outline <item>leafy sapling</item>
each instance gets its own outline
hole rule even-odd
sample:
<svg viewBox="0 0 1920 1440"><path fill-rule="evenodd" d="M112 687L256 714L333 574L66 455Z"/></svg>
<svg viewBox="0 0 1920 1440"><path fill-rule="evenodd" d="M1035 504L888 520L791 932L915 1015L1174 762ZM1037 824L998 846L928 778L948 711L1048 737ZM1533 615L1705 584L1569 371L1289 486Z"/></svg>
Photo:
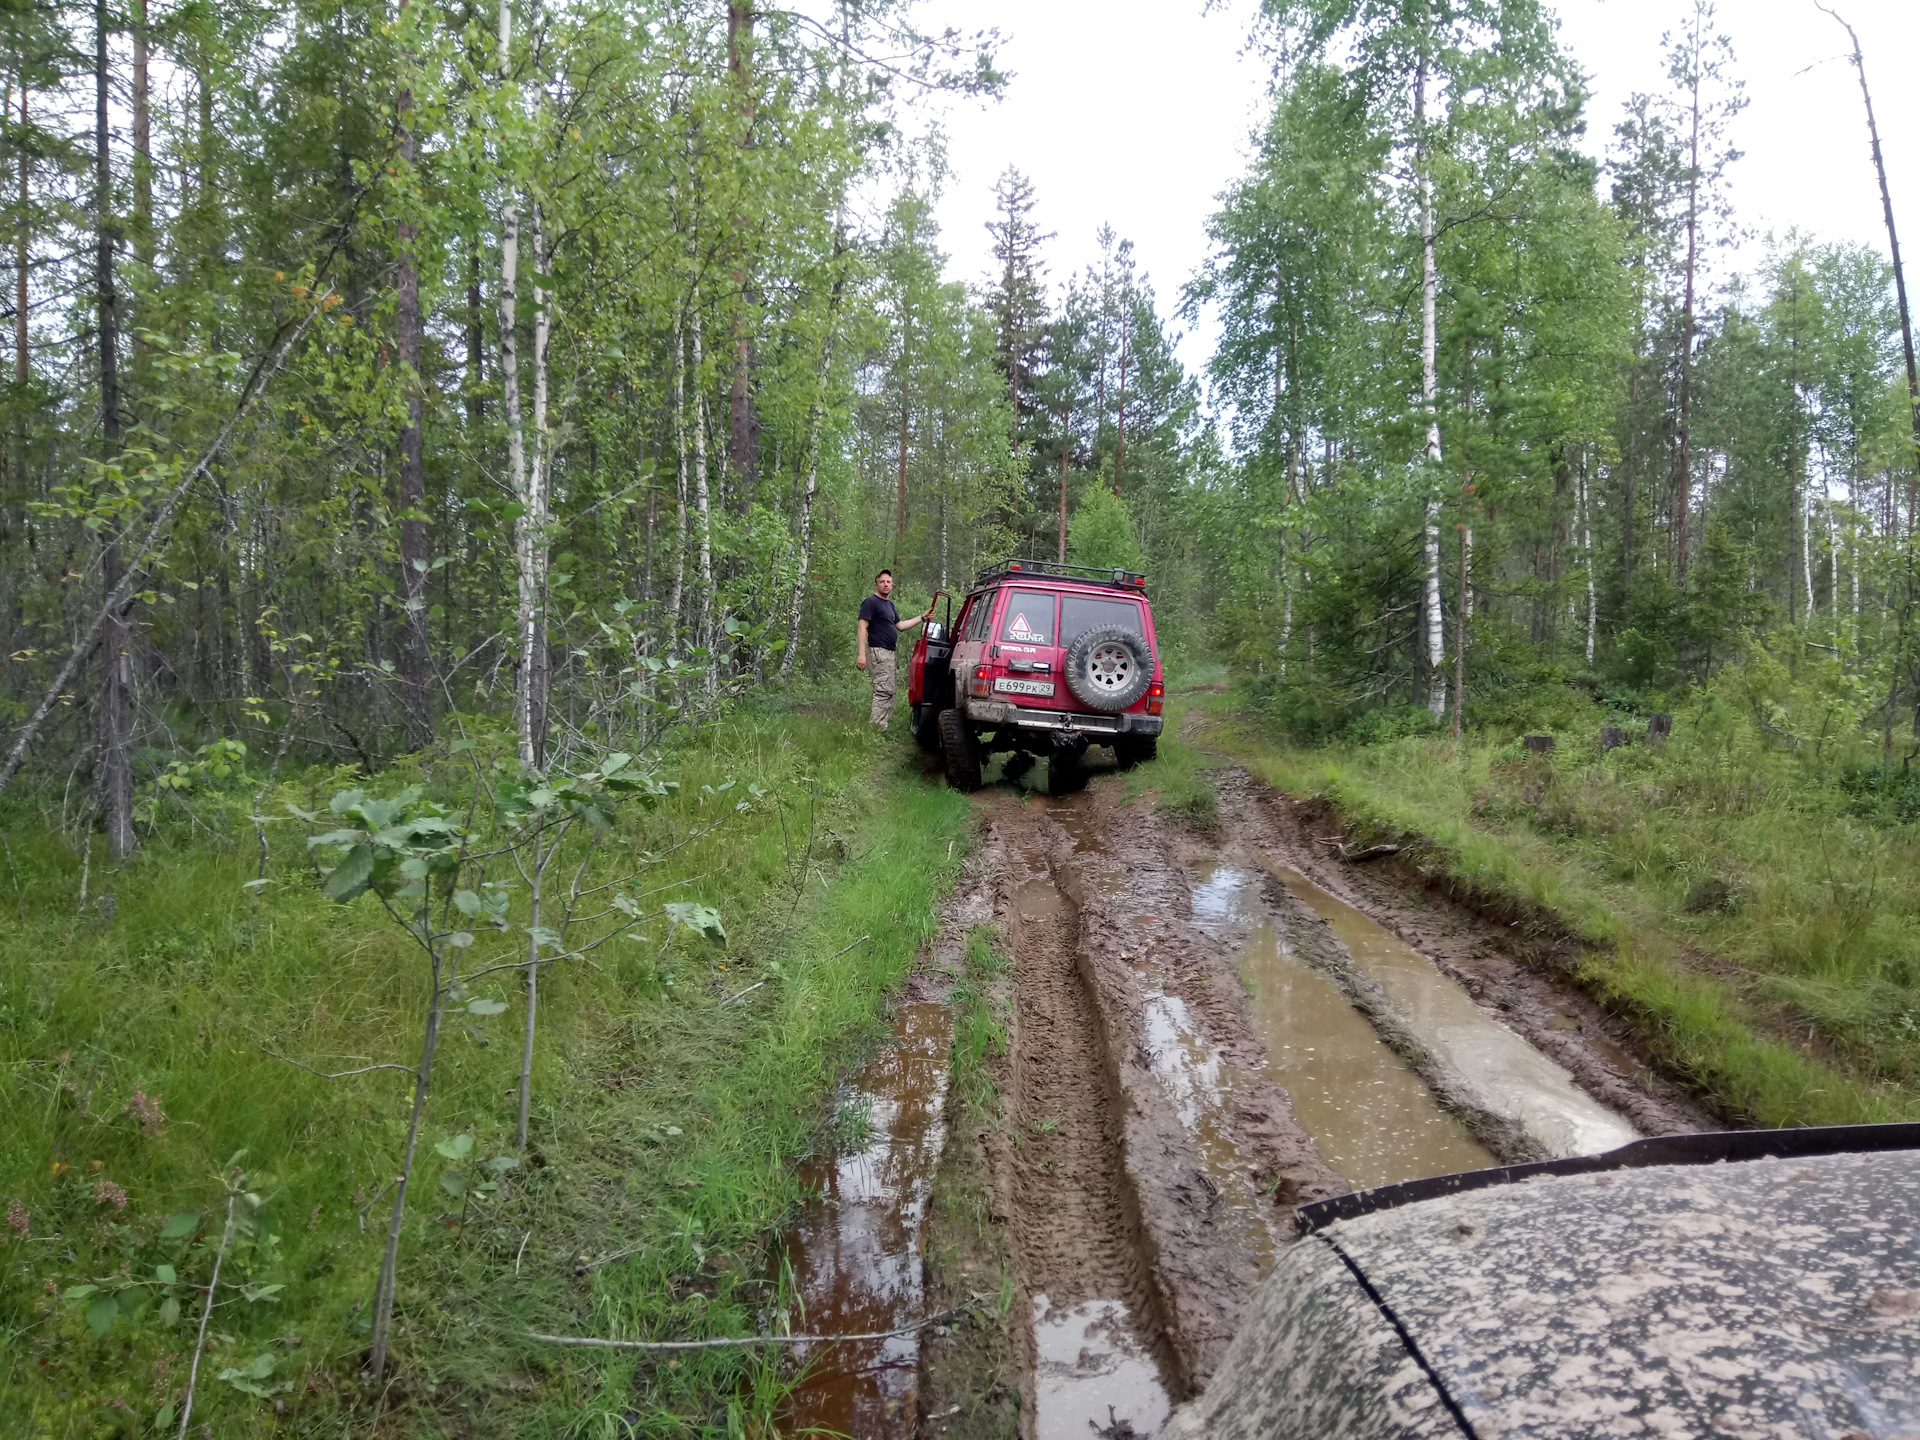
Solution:
<svg viewBox="0 0 1920 1440"><path fill-rule="evenodd" d="M372 1314L368 1368L376 1380L383 1375L390 1350L399 1247L438 1046L449 1018L484 1043L478 1024L505 1011L506 1002L474 990L479 983L514 969L521 971L527 1001L519 1077L517 1150L526 1146L541 969L574 960L657 916L711 934L723 934L718 913L688 902L651 912L645 902L670 886L644 889L645 873L746 806L743 801L662 853L644 855L605 880L593 873L620 803L654 803L674 789L620 752L606 756L597 769L572 776L490 775L467 740L453 748L472 757L475 785L465 813L456 817L414 787L382 799L355 788L335 794L328 809L347 824L311 836L318 874L324 894L344 905L371 894L414 943L427 963L427 1009L415 1064L380 1064L321 1075L332 1079L379 1069L411 1075L413 1097L403 1154L391 1187L393 1199ZM476 1173L461 1167L442 1176L442 1188L465 1202L490 1196L512 1166L496 1159ZM556 891L550 871L563 856L572 869L568 883ZM512 867L518 887L487 873L503 861ZM322 816L290 806L296 816L320 829ZM465 1161L443 1148L470 1135L437 1145L444 1158Z"/></svg>

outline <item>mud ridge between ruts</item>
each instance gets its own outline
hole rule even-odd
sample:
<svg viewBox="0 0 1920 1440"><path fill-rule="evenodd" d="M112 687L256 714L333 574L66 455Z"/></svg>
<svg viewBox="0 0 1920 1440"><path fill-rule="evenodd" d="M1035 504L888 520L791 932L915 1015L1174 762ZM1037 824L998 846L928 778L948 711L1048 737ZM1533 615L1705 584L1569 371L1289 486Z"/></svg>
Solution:
<svg viewBox="0 0 1920 1440"><path fill-rule="evenodd" d="M1223 824L1232 846L1275 859L1361 912L1431 961L1482 1006L1568 1072L1578 1086L1648 1136L1722 1128L1722 1123L1661 1068L1631 1026L1600 1005L1572 976L1578 945L1485 915L1397 856L1354 865L1340 862L1336 843L1347 838L1334 809L1321 797L1296 800L1231 767L1215 773ZM1269 876L1266 897L1286 923L1289 939L1301 956L1331 974L1388 1043L1412 1063L1443 1103L1456 1111L1496 1155L1507 1162L1537 1158L1533 1142L1515 1124L1482 1111L1458 1075L1414 1041L1372 981L1357 972L1327 925Z"/></svg>

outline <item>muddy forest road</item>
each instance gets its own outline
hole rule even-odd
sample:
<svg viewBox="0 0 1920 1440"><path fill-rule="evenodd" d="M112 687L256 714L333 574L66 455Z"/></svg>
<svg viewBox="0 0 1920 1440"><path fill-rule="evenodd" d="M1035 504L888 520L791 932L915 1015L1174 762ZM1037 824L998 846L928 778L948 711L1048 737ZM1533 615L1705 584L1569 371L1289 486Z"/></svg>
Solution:
<svg viewBox="0 0 1920 1440"><path fill-rule="evenodd" d="M1431 890L1396 859L1343 863L1334 818L1230 769L1216 772L1221 821L1208 836L1154 812L1150 795L1124 805L1122 779L1098 775L1084 792L1058 799L1000 783L978 796L980 841L942 932L899 1006L896 1037L841 1094L862 1115L860 1148L814 1168L824 1196L788 1239L808 1333L870 1333L971 1303L985 1319L908 1337L838 1346L814 1359L789 1422L869 1439L1152 1435L1175 1405L1203 1388L1291 1228L1293 1206L1354 1189L1492 1164L1606 1150L1640 1136L1712 1128L1710 1118L1657 1076L1628 1031L1555 974L1555 956L1515 928L1473 915ZM953 1002L969 939L988 925L1011 967L991 984L1008 1043L987 1061L999 1111L972 1109L948 1082Z"/></svg>

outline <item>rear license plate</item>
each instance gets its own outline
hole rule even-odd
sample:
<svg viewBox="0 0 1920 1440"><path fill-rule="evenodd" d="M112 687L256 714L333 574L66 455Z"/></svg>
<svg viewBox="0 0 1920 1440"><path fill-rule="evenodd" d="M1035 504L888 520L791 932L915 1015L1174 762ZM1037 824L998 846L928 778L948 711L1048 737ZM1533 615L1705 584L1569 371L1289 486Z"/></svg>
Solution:
<svg viewBox="0 0 1920 1440"><path fill-rule="evenodd" d="M996 679L993 687L996 692L1047 697L1052 697L1055 692L1054 682L1019 679Z"/></svg>

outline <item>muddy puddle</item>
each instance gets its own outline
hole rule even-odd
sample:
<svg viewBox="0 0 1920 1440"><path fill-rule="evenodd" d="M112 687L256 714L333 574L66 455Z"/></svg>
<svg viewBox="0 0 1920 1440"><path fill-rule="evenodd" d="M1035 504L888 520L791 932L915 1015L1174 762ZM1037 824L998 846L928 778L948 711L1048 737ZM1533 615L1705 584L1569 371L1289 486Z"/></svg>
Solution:
<svg viewBox="0 0 1920 1440"><path fill-rule="evenodd" d="M1513 1121L1550 1154L1558 1156L1598 1153L1640 1138L1634 1127L1578 1088L1566 1071L1479 1006L1457 982L1442 974L1432 962L1371 919L1284 864L1264 862L1293 896L1326 921L1351 955L1357 969L1378 985L1415 1038L1459 1073L1491 1113Z"/></svg>
<svg viewBox="0 0 1920 1440"><path fill-rule="evenodd" d="M893 1035L873 1060L842 1089L839 1113L851 1140L843 1153L803 1164L801 1175L818 1196L786 1236L786 1255L798 1304L791 1323L808 1334L869 1334L907 1326L923 1317L925 1222L943 1138L943 1115L952 1038L952 1014L947 1004L922 1002L900 1006ZM920 1337L911 1334L882 1340L845 1342L796 1357L808 1367L791 1401L786 1425L796 1434L818 1429L874 1440L911 1436L916 1424Z"/></svg>
<svg viewBox="0 0 1920 1440"><path fill-rule="evenodd" d="M1133 1318L1122 1301L1093 1299L1068 1308L1054 1308L1044 1293L1034 1296L1035 1382L1037 1394L1035 1440L1081 1440L1094 1431L1106 1431L1123 1419L1141 1436L1152 1435L1170 1415L1171 1405L1154 1359L1141 1348Z"/></svg>
<svg viewBox="0 0 1920 1440"><path fill-rule="evenodd" d="M1259 900L1259 877L1238 867L1220 864L1194 890L1192 904L1196 923L1223 939L1243 937L1236 961L1249 994L1254 1027L1269 1051L1268 1071L1287 1091L1295 1113L1329 1164L1357 1189L1490 1166L1497 1160L1439 1105L1425 1083L1384 1041L1329 977L1292 954L1269 921Z"/></svg>

